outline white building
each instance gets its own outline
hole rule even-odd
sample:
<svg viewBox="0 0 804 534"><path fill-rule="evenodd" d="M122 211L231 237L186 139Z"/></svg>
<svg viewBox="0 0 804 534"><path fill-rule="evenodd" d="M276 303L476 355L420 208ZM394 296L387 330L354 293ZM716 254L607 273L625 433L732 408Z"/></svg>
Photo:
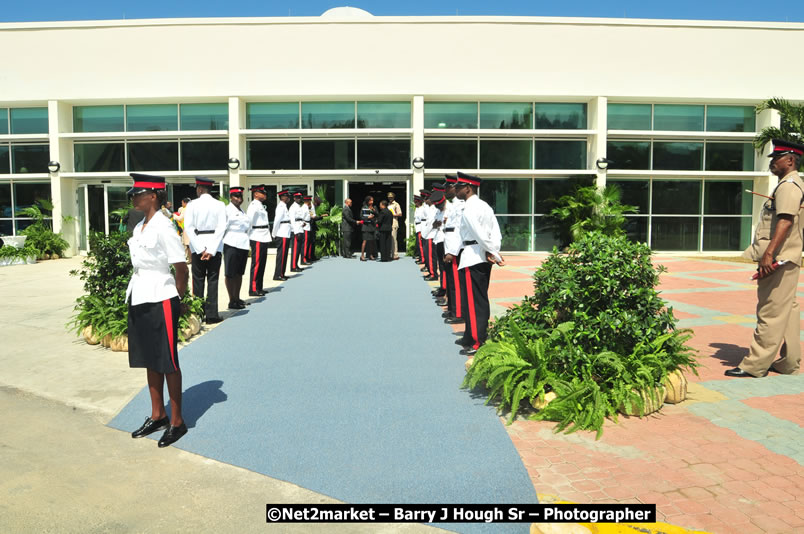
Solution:
<svg viewBox="0 0 804 534"><path fill-rule="evenodd" d="M735 251L747 246L761 202L743 190L771 191L776 180L767 172L767 159L750 148L756 131L781 121L776 112L753 113L756 103L773 96L804 102L804 75L796 56L784 70L777 49L794 50L804 41L804 23L782 23L516 17L374 17L361 10L340 7L318 17L140 20L0 24L0 49L6 51L0 73L0 234L13 234L29 222L14 213L40 197L54 199L53 224L79 250L85 249L88 231L115 228L108 212L125 205L130 171L167 175L174 204L189 193L194 175L208 175L226 186L264 183L276 188L326 186L333 201L394 189L405 207L415 191L459 169L485 178L480 195L494 206L503 229L505 250L548 250L555 241L543 218L550 200L578 181L621 184L625 202L640 206L639 214L629 219L628 233L660 250ZM599 158L614 160L607 170L597 168ZM48 161L60 164L56 172L48 172ZM424 158L422 169L412 165L415 158Z"/></svg>

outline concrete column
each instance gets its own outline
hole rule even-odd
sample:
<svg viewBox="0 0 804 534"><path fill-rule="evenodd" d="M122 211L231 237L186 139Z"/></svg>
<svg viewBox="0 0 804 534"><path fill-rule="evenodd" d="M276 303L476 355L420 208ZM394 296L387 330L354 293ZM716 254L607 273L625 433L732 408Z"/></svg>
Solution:
<svg viewBox="0 0 804 534"><path fill-rule="evenodd" d="M778 182L778 178L768 171L769 158L765 157L771 151L771 145L767 144L762 151L755 152L755 166L754 170L758 172L766 172L765 176L758 177L754 178L753 191L766 195L771 195ZM774 127L779 128L781 125L781 116L778 111L769 109L763 111L757 115L756 124L756 131L758 132L767 127ZM765 198L754 195L752 207L752 235L755 230L765 202Z"/></svg>
<svg viewBox="0 0 804 534"><path fill-rule="evenodd" d="M59 162L61 168L55 173L50 173L51 196L53 205L52 220L54 232L59 233L70 243L70 247L65 251L65 255L74 255L77 251L77 232L76 191L75 180L62 178L60 173L73 171L74 167L73 162L72 141L60 139L59 133L72 131L72 106L52 99L48 104L48 110L49 160Z"/></svg>
<svg viewBox="0 0 804 534"><path fill-rule="evenodd" d="M241 102L239 97L230 97L228 102L229 118L229 125L228 129L229 135L229 157L235 157L241 161L240 168L233 170L227 167L229 174L229 187L241 186L239 171L245 166L245 143L242 142L241 133L241 128L245 126L244 103ZM243 198L247 198L246 194Z"/></svg>
<svg viewBox="0 0 804 534"><path fill-rule="evenodd" d="M425 158L425 166L421 169L413 168L413 175L411 183L411 187L410 198L408 198L408 204L412 203L413 199L413 195L417 194L419 190L424 188L424 172L427 166L427 162L424 150L424 100L423 96L414 96L412 101L411 118L412 131L411 146L411 160L417 157L421 157ZM406 237L410 235L410 226L412 223L412 211L405 206L406 218L405 225Z"/></svg>
<svg viewBox="0 0 804 534"><path fill-rule="evenodd" d="M606 171L597 168L596 161L600 158L606 158L607 132L607 97L596 97L589 101L588 106L588 112L589 128L596 131L590 137L588 152L588 165L592 169L596 171L596 187L603 188L606 184Z"/></svg>

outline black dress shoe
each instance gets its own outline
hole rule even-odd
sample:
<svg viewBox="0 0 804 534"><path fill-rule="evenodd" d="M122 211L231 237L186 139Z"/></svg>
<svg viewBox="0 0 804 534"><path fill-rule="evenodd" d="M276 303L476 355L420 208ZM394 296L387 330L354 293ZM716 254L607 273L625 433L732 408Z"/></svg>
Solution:
<svg viewBox="0 0 804 534"><path fill-rule="evenodd" d="M471 346L474 343L471 341L467 341L462 338L458 338L460 339L455 340L455 344L460 346L467 347Z"/></svg>
<svg viewBox="0 0 804 534"><path fill-rule="evenodd" d="M453 317L449 317L444 320L445 324L451 324L449 325L456 324L463 324L464 322L465 321L461 318Z"/></svg>
<svg viewBox="0 0 804 534"><path fill-rule="evenodd" d="M424 280L427 281L438 281L439 279L439 278L435 276L431 276L429 277L425 277Z"/></svg>
<svg viewBox="0 0 804 534"><path fill-rule="evenodd" d="M248 295L251 297L259 297L264 296L264 293L262 292L255 292L249 291Z"/></svg>
<svg viewBox="0 0 804 534"><path fill-rule="evenodd" d="M433 297L436 298L441 298L446 296L446 291L442 290L439 290L432 292Z"/></svg>
<svg viewBox="0 0 804 534"><path fill-rule="evenodd" d="M223 318L221 317L212 317L208 318L205 318L205 323L210 324L214 324L222 322Z"/></svg>
<svg viewBox="0 0 804 534"><path fill-rule="evenodd" d="M288 279L285 277L274 277L273 280L276 281L285 281Z"/></svg>
<svg viewBox="0 0 804 534"><path fill-rule="evenodd" d="M247 306L251 304L241 299L238 299L237 303L244 305L242 306Z"/></svg>
<svg viewBox="0 0 804 534"><path fill-rule="evenodd" d="M167 416L156 421L148 417L140 428L131 433L132 438L140 438L155 432L169 427L169 419Z"/></svg>
<svg viewBox="0 0 804 534"><path fill-rule="evenodd" d="M435 301L435 302L437 306L447 306L447 299L443 298L440 298Z"/></svg>
<svg viewBox="0 0 804 534"><path fill-rule="evenodd" d="M460 354L463 355L468 356L472 356L476 354L477 350L471 347L469 347L460 351Z"/></svg>
<svg viewBox="0 0 804 534"><path fill-rule="evenodd" d="M748 378L746 377L754 378L754 376L744 371L738 367L728 370L724 373L726 376L733 377Z"/></svg>
<svg viewBox="0 0 804 534"><path fill-rule="evenodd" d="M295 269L291 269L291 272L300 273L304 270L297 268Z"/></svg>
<svg viewBox="0 0 804 534"><path fill-rule="evenodd" d="M245 304L241 304L240 302L230 302L228 305L228 309L233 310L240 310L245 308Z"/></svg>
<svg viewBox="0 0 804 534"><path fill-rule="evenodd" d="M451 312L447 311L446 311L441 314L442 319L443 318L450 318L454 316Z"/></svg>
<svg viewBox="0 0 804 534"><path fill-rule="evenodd" d="M182 423L181 425L177 427L171 426L168 428L160 439L158 443L158 447L161 448L166 447L174 443L179 440L182 436L186 434L188 430L186 424Z"/></svg>

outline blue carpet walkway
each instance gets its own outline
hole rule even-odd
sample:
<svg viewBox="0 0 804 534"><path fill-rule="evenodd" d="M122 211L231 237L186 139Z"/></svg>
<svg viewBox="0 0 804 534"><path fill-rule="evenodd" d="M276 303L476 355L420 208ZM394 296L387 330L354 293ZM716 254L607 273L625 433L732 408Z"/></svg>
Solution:
<svg viewBox="0 0 804 534"><path fill-rule="evenodd" d="M184 380L184 413L190 432L174 446L191 452L281 479L350 503L537 503L531 480L494 409L459 387L463 378L465 357L459 355L451 328L444 324L430 296L430 290L409 258L386 264L339 259L324 259L180 351ZM115 428L131 432L151 411L146 388L109 424ZM528 532L528 524L436 525L462 532Z"/></svg>

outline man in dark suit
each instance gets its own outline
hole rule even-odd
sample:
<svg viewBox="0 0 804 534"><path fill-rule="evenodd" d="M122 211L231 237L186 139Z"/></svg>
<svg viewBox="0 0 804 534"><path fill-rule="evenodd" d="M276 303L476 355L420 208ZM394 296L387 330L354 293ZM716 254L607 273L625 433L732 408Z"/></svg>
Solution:
<svg viewBox="0 0 804 534"><path fill-rule="evenodd" d="M353 232L357 225L351 209L352 203L351 198L345 199L342 214L341 230L342 234L342 255L346 258L352 258L352 248L351 250Z"/></svg>
<svg viewBox="0 0 804 534"><path fill-rule="evenodd" d="M388 207L388 202L384 200L380 202L380 210L378 219L379 239L379 243L382 262L388 262L393 260L392 231L393 229L394 215Z"/></svg>

